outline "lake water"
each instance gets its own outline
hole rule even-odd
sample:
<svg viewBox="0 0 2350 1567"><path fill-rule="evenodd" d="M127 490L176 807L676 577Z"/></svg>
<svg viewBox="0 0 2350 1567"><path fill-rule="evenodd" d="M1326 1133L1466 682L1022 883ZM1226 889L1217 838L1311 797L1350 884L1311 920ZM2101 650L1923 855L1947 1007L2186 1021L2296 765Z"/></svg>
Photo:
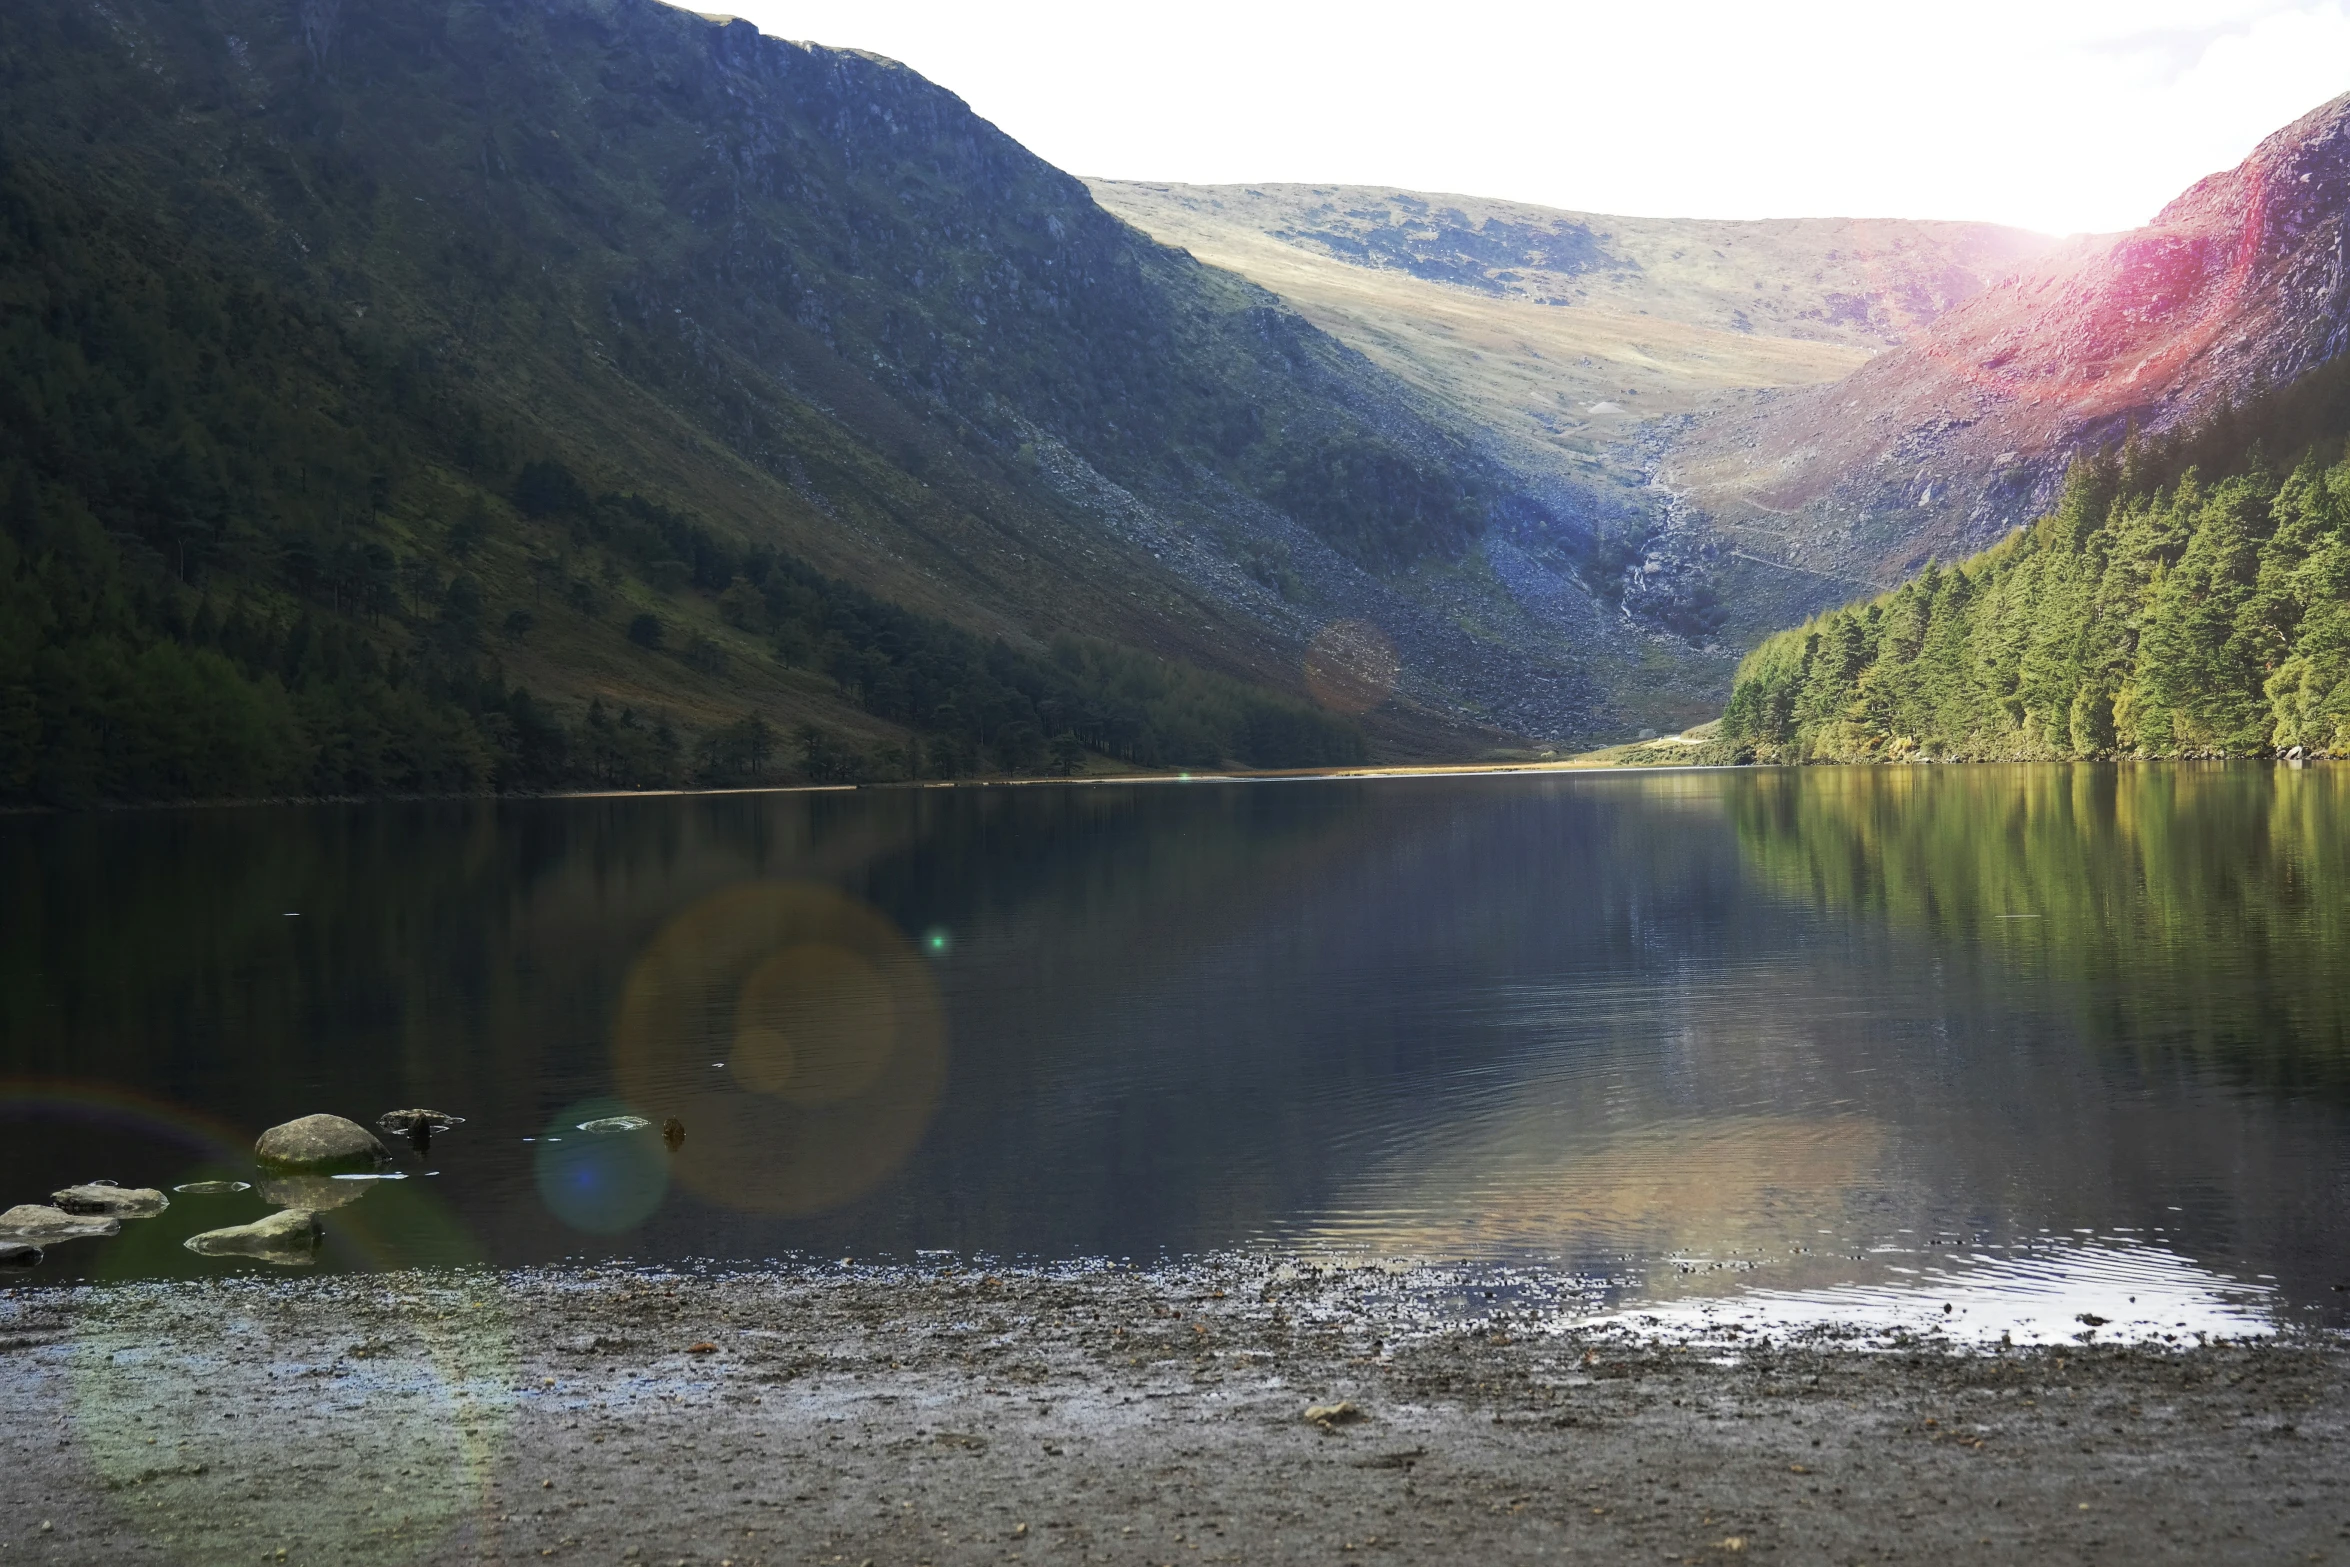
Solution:
<svg viewBox="0 0 2350 1567"><path fill-rule="evenodd" d="M2346 1320L2350 1256L2350 768L2183 767L1789 770L1005 787L191 811L0 820L0 1207L95 1177L137 1186L252 1177L252 1137L291 1116L427 1106L467 1118L381 1180L323 1185L326 1269L488 1261L1181 1257L1229 1250L1473 1264L1492 1279L1540 1278L1565 1309L1773 1321L1834 1315L2056 1336L2086 1315L2172 1336ZM185 1236L269 1211L260 1194L190 1196L114 1238L57 1244L20 1283L267 1270L187 1252ZM583 1133L581 1123L628 1113L653 1127Z"/></svg>

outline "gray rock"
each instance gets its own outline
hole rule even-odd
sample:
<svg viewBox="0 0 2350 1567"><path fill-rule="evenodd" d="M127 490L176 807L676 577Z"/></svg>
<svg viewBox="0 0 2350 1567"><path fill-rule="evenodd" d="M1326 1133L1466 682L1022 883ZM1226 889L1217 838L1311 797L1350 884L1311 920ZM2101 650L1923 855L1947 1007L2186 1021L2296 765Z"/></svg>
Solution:
<svg viewBox="0 0 2350 1567"><path fill-rule="evenodd" d="M200 1255L245 1257L281 1266L306 1266L314 1263L321 1230L314 1212L291 1208L250 1224L205 1232L186 1239L185 1248Z"/></svg>
<svg viewBox="0 0 2350 1567"><path fill-rule="evenodd" d="M25 1204L0 1212L0 1241L47 1243L60 1240L113 1236L120 1232L120 1220L107 1216L75 1215L57 1207Z"/></svg>
<svg viewBox="0 0 2350 1567"><path fill-rule="evenodd" d="M66 1188L53 1194L53 1201L58 1208L72 1215L107 1215L119 1218L142 1218L155 1216L169 1207L169 1200L161 1190L146 1188L124 1188L109 1182L93 1182Z"/></svg>
<svg viewBox="0 0 2350 1567"><path fill-rule="evenodd" d="M367 1194L375 1182L339 1180L327 1175L303 1174L282 1174L264 1177L258 1184L259 1193L264 1200L280 1208L321 1212L348 1206Z"/></svg>
<svg viewBox="0 0 2350 1567"><path fill-rule="evenodd" d="M370 1170L390 1161L389 1151L370 1131L346 1118L325 1114L314 1114L265 1130L255 1145L256 1158L264 1165L296 1170Z"/></svg>

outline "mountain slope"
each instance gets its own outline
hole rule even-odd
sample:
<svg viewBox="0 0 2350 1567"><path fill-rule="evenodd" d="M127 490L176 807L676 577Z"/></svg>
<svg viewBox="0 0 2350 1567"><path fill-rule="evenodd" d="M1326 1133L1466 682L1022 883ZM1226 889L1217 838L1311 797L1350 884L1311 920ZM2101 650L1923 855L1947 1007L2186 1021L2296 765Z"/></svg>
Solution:
<svg viewBox="0 0 2350 1567"><path fill-rule="evenodd" d="M1935 555L1965 554L2049 507L2072 459L2137 429L2166 431L2297 376L2350 344L2350 95L2271 135L2240 167L2200 181L2142 230L2067 242L1834 385L1787 392L1697 428L1669 454L1661 478L1680 498L1684 556L1710 551L1754 563L1746 602L1794 617L1863 583L1884 584Z"/></svg>
<svg viewBox="0 0 2350 1567"><path fill-rule="evenodd" d="M1669 523L1668 494L1649 487L1661 446L1690 426L1747 408L1759 391L1836 382L2048 249L2054 240L1992 225L1891 220L1815 219L1746 222L1650 219L1563 212L1519 203L1376 188L1280 185L1207 187L1089 180L1095 198L1157 238L1269 288L1314 323L1450 410L1497 459L1527 474L1592 487L1626 545L1642 546ZM1622 552L1606 594L1648 623L1698 639L1722 620L1751 637L1785 617L1724 602L1710 580L1723 563L1705 555L1685 564L1671 542ZM1664 639L1655 643L1651 664L1687 661L1700 681L1723 673Z"/></svg>
<svg viewBox="0 0 2350 1567"><path fill-rule="evenodd" d="M448 683L521 683L574 721L592 698L669 716L683 746L744 716L826 721L878 744L946 720L876 699L910 655L858 610L874 669L792 642L850 635L794 597L812 581L872 596L1033 665L1063 636L1093 637L1303 698L1309 642L1335 622L1373 626L1401 664L1395 692L1364 720L1388 751L1456 753L1510 734L1574 736L1613 726L1602 676L1639 655L1577 577L1598 525L1563 488L1536 494L1412 393L1253 286L1143 238L942 91L887 60L785 43L642 0L214 0L26 1L0 11L0 145L25 221L11 269L11 441L0 457L47 532L121 557L102 589L130 657L236 612L279 637L314 622L389 671L457 643ZM44 439L43 364L95 368L126 437L197 475L131 483L74 464L121 442ZM133 331L92 324L126 288L157 302ZM452 592L468 631L441 634ZM14 651L19 696L39 683Z"/></svg>

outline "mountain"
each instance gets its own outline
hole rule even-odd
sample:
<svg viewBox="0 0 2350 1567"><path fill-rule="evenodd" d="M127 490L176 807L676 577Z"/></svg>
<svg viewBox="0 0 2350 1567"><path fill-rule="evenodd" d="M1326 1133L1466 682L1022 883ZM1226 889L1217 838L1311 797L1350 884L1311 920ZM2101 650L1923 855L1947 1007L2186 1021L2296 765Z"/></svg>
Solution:
<svg viewBox="0 0 2350 1567"><path fill-rule="evenodd" d="M1789 621L1864 586L1885 586L1934 557L1963 556L2049 509L2074 458L2139 432L2169 432L2291 380L2350 345L2350 95L2321 107L2268 138L2238 168L2203 179L2139 231L2072 240L2039 256L1836 383L1786 391L1691 429L1662 462L1658 481L1674 493L1676 530L1660 551L1680 562L1715 561L1722 592L1755 618L1774 612Z"/></svg>
<svg viewBox="0 0 2350 1567"><path fill-rule="evenodd" d="M1095 199L1158 239L1267 287L1319 327L1450 410L1489 454L1527 476L1596 488L1619 548L1609 580L1593 584L1638 620L1674 635L1652 639L1649 669L1694 663L1696 679L1720 679L1723 661L1691 658L1680 637L1702 642L1725 623L1754 635L1785 618L1724 602L1706 572L1665 572L1650 542L1671 527L1670 494L1651 484L1663 450L1690 429L1750 407L1760 392L1838 382L2054 245L2045 237L1985 224L1827 218L1744 222L1639 218L1570 212L1511 202L1364 186L1193 186L1089 180Z"/></svg>
<svg viewBox="0 0 2350 1567"><path fill-rule="evenodd" d="M1530 424L1563 450L1590 455L1642 421L1709 408L1726 392L1837 380L2051 245L2044 237L1983 224L1832 219L1740 222L1611 217L1470 197L1351 186L1188 186L1090 179L1087 186L1102 205L1163 241L1267 286L1325 329L1408 380L1507 431ZM1520 377L1518 387L1479 384L1500 374ZM1507 369L1473 368L1498 359Z"/></svg>
<svg viewBox="0 0 2350 1567"><path fill-rule="evenodd" d="M1247 281L1145 238L942 90L886 59L789 43L646 0L23 0L0 11L0 290L0 495L9 498L11 631L0 639L0 791L43 799L650 781L768 771L759 732L829 731L800 761L808 775L1040 766L1049 739L1163 764L1445 754L1620 730L1623 700L1694 714L1712 681L1639 683L1647 641L1585 586L1611 514L1596 488L1528 480L1482 450L1454 416Z"/></svg>

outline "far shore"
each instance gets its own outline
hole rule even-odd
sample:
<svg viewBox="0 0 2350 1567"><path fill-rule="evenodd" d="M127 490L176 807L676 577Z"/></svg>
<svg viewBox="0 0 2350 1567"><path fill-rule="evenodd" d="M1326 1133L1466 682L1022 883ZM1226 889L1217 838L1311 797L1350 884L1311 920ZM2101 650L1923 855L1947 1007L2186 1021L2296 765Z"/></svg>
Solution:
<svg viewBox="0 0 2350 1567"><path fill-rule="evenodd" d="M1376 764L1337 768L1277 769L1122 770L1059 775L999 775L951 779L895 780L840 784L784 783L704 788L614 789L430 795L306 796L249 799L108 803L85 807L0 806L0 817L410 803L630 800L836 794L861 792L1163 784L1329 781L1559 774L1753 771L1821 767L1873 770L1931 765L1972 767L2116 765L2183 766L2244 765L2319 766L2332 759L2318 754L2297 763L2270 757L2218 757L2075 759L1942 759L1918 756L1896 761L1857 763L1729 762L1680 759L1673 750L1695 750L1711 738L1683 735L1638 740L1572 756Z"/></svg>

